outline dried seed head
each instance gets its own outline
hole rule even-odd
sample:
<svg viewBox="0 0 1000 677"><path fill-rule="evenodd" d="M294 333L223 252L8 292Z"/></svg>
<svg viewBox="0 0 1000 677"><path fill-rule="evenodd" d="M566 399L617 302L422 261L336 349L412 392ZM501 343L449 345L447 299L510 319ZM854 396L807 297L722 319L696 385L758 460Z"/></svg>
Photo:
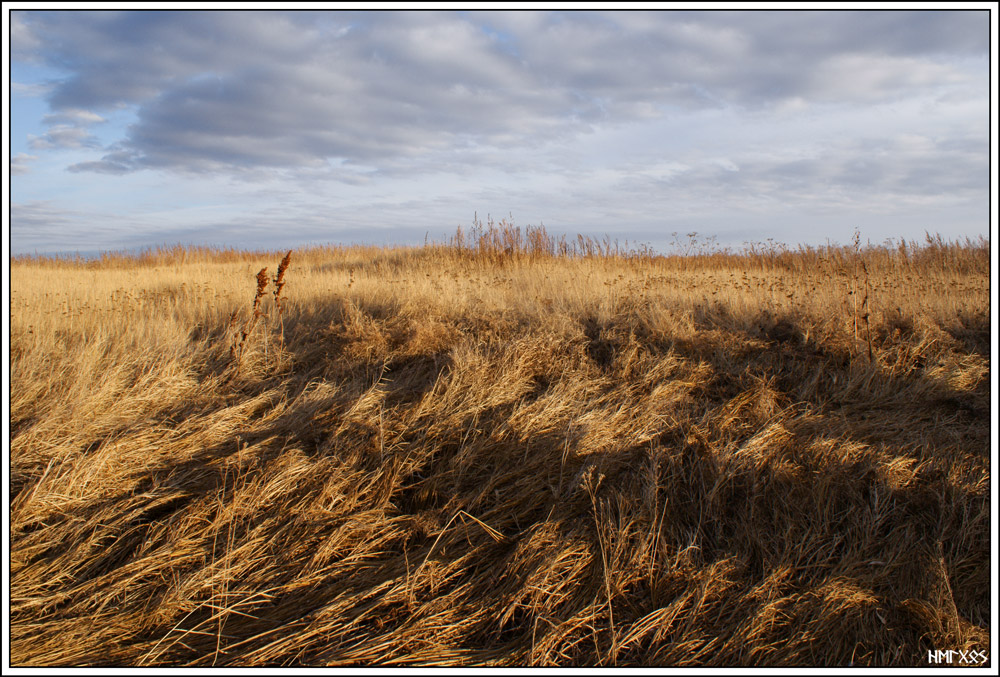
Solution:
<svg viewBox="0 0 1000 677"><path fill-rule="evenodd" d="M284 274L290 262L291 250L289 250L279 264L277 274L273 281L275 286L273 294L280 314L281 310L281 294L284 284Z"/></svg>
<svg viewBox="0 0 1000 677"><path fill-rule="evenodd" d="M283 283L283 276L290 262L291 250L289 250L279 264L276 278L275 279L275 283L280 288Z"/></svg>
<svg viewBox="0 0 1000 677"><path fill-rule="evenodd" d="M269 280L266 273L267 269L266 267L260 270L256 277L257 279L257 287L255 301L259 299L263 294Z"/></svg>

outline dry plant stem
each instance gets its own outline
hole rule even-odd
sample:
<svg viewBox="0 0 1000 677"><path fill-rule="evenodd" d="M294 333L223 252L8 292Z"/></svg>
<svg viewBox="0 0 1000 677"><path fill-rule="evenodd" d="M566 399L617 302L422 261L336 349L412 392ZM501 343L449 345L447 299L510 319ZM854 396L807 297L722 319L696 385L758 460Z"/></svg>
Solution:
<svg viewBox="0 0 1000 677"><path fill-rule="evenodd" d="M856 229L853 241L854 251L852 281L852 293L854 307L853 318L854 338L856 342L858 338L859 321L858 302L858 263L860 259L860 233Z"/></svg>
<svg viewBox="0 0 1000 677"><path fill-rule="evenodd" d="M869 305L869 299L871 290L867 264L862 259L861 264L865 280L865 296L862 305L862 310L863 314L862 318L865 324L866 335L868 350L868 357L870 363L874 361L873 352L871 330L869 319L870 314Z"/></svg>
<svg viewBox="0 0 1000 677"><path fill-rule="evenodd" d="M256 276L256 289L251 314L246 321L241 331L237 341L233 347L232 352L234 359L235 373L239 372L240 367L248 338L261 315L262 315L261 304L268 282L268 278L266 274L267 268L265 267L260 270Z"/></svg>
<svg viewBox="0 0 1000 677"><path fill-rule="evenodd" d="M273 281L275 287L273 292L276 306L278 312L280 329L280 345L283 350L284 346L283 300L282 291L285 284L284 280L284 276L290 262L292 252L290 249L280 262L278 266L277 273Z"/></svg>

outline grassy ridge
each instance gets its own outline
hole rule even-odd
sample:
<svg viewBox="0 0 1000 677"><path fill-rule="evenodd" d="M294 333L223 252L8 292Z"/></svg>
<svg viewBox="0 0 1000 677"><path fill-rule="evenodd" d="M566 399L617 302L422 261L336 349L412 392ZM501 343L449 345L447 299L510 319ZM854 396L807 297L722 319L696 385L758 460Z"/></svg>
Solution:
<svg viewBox="0 0 1000 677"><path fill-rule="evenodd" d="M984 242L763 251L667 257L492 225L422 249L343 248L294 251L285 275L281 321L269 292L236 361L233 345L253 313L255 274L284 254L176 250L87 262L17 259L11 272L11 658L13 665L926 665L928 649L989 650L989 251Z"/></svg>

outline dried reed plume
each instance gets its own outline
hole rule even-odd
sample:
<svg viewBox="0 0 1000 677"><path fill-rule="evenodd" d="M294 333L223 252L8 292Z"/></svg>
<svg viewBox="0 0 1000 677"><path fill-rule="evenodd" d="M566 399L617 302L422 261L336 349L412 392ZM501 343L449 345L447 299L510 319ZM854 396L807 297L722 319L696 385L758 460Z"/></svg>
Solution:
<svg viewBox="0 0 1000 677"><path fill-rule="evenodd" d="M275 287L273 292L276 306L279 318L281 347L284 347L283 305L282 290L284 286L284 275L289 265L292 251L290 249L280 262L278 268L277 273L273 281Z"/></svg>
<svg viewBox="0 0 1000 677"><path fill-rule="evenodd" d="M231 355L234 360L235 371L234 374L239 372L242 359L248 338L262 313L261 307L261 303L269 280L266 273L267 269L266 267L260 270L256 276L257 283L252 312L245 323L231 350Z"/></svg>

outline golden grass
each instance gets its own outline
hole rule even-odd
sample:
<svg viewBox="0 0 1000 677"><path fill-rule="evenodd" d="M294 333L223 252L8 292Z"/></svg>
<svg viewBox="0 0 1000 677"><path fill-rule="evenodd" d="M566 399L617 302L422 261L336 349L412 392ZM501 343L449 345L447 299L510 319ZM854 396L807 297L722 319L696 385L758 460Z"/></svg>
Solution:
<svg viewBox="0 0 1000 677"><path fill-rule="evenodd" d="M272 300L259 289L248 307L255 272L282 254L178 249L85 262L20 257L11 268L11 662L23 666L651 665L924 666L931 649L990 651L989 254L984 242L786 250L665 257L493 224L422 249L322 248L299 250L280 265ZM232 322L249 310L261 327L242 336L238 373L232 371ZM867 333L855 333L857 277L859 263L867 272Z"/></svg>

